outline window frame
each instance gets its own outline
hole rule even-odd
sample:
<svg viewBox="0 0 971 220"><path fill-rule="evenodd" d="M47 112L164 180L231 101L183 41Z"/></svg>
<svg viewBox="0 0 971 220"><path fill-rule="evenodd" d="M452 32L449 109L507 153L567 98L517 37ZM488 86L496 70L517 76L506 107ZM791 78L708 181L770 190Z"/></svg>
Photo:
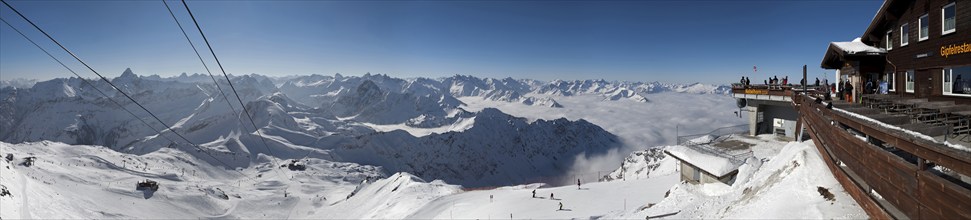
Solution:
<svg viewBox="0 0 971 220"><path fill-rule="evenodd" d="M954 80L952 79L953 75L953 70L957 68L952 66L948 67L942 68L942 73L941 71L942 77L942 87L941 92L942 90L942 95L949 96L967 97L971 97L971 94L957 94L953 93L953 89ZM952 89L951 91L946 91L947 87ZM958 66L959 69L962 66Z"/></svg>
<svg viewBox="0 0 971 220"><path fill-rule="evenodd" d="M941 22L942 30L941 34L942 36L956 32L957 22L956 18L957 18L956 2L950 2L952 3L946 5L941 8ZM955 25L953 29L949 30L945 30L945 13L945 9L949 7L954 7L955 13L954 12Z"/></svg>
<svg viewBox="0 0 971 220"><path fill-rule="evenodd" d="M915 81L916 76L914 70L909 70L905 71L905 87L904 89L906 93L914 93L916 85L915 84L916 79Z"/></svg>
<svg viewBox="0 0 971 220"><path fill-rule="evenodd" d="M900 46L903 47L909 45L909 23L905 23L900 26ZM903 39L905 38L905 35L907 39ZM907 30L904 29L906 28Z"/></svg>
<svg viewBox="0 0 971 220"><path fill-rule="evenodd" d="M943 68L942 71L942 94L946 95L950 95L954 92L952 91L954 90L948 91L948 89L953 87L953 83L949 75L949 72L953 73L953 69L947 68Z"/></svg>
<svg viewBox="0 0 971 220"><path fill-rule="evenodd" d="M892 28L889 30L888 30L885 36L885 42L886 40L885 49L888 50L888 51L893 49L892 40Z"/></svg>
<svg viewBox="0 0 971 220"><path fill-rule="evenodd" d="M887 81L888 85L888 92L896 92L895 87L896 89L895 82L895 77L896 73L892 72L885 74L885 80Z"/></svg>
<svg viewBox="0 0 971 220"><path fill-rule="evenodd" d="M925 13L925 14L918 18L918 42L923 41L929 39L929 31L930 33L929 26L929 14ZM927 23L927 32L923 31L923 27L921 23L923 23L920 21L923 21ZM926 36L922 36L922 34L926 34Z"/></svg>

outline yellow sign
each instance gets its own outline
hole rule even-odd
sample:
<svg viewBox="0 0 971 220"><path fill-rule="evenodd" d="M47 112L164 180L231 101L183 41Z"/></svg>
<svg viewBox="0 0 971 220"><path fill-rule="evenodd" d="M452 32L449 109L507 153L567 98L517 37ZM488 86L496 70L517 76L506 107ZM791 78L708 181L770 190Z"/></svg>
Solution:
<svg viewBox="0 0 971 220"><path fill-rule="evenodd" d="M951 55L953 55L965 53L971 53L971 44L965 43L961 43L963 44L955 44L944 46L941 47L940 52L941 56L945 57L946 58Z"/></svg>
<svg viewBox="0 0 971 220"><path fill-rule="evenodd" d="M762 89L745 89L744 93L747 94L765 95L769 94L768 93L768 90Z"/></svg>

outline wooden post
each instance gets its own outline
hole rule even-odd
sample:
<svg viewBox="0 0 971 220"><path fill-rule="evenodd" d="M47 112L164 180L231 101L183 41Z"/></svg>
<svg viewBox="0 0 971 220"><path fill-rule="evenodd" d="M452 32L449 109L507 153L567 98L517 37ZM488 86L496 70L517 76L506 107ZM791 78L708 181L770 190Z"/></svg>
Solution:
<svg viewBox="0 0 971 220"><path fill-rule="evenodd" d="M803 68L803 80L801 81L802 85L803 92L805 92L807 88L808 81L807 76L807 65L804 65Z"/></svg>
<svg viewBox="0 0 971 220"><path fill-rule="evenodd" d="M795 128L797 129L794 131L796 138L795 136L795 141L800 142L802 141L803 130L802 126L804 126L803 123L802 119L801 117L797 117ZM798 115L798 110L797 113Z"/></svg>

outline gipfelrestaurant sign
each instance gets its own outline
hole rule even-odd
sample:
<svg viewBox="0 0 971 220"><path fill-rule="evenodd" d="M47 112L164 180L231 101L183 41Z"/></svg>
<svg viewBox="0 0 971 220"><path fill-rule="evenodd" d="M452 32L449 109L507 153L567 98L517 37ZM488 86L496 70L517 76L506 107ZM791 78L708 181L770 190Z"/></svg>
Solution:
<svg viewBox="0 0 971 220"><path fill-rule="evenodd" d="M954 55L966 53L971 53L971 44L965 43L960 43L962 44L958 44L946 45L941 47L940 52L941 56L945 57L946 58L951 55Z"/></svg>

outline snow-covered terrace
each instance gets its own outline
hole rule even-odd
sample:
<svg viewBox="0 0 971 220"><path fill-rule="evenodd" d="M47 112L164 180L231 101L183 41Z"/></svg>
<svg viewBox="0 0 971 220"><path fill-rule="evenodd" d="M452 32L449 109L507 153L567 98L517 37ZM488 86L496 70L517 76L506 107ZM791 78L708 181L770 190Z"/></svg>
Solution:
<svg viewBox="0 0 971 220"><path fill-rule="evenodd" d="M826 158L834 175L840 176L842 184L867 211L874 218L927 218L931 219L971 217L971 185L971 152L965 144L954 143L953 139L942 140L937 138L949 138L948 126L939 126L909 116L905 113L893 113L838 101L826 102L806 96L798 96L796 101L800 116L822 155Z"/></svg>
<svg viewBox="0 0 971 220"><path fill-rule="evenodd" d="M866 95L864 99L864 104L848 103L837 101L833 101L834 111L839 113L871 123L882 128L901 132L906 135L960 151L971 152L971 143L968 142L971 137L971 130L968 129L970 118L962 113L963 109L971 109L971 106L949 104L943 101L938 105L924 105L930 103L925 99L914 99L892 98L881 101L875 101L886 95ZM950 112L952 108L956 110Z"/></svg>

